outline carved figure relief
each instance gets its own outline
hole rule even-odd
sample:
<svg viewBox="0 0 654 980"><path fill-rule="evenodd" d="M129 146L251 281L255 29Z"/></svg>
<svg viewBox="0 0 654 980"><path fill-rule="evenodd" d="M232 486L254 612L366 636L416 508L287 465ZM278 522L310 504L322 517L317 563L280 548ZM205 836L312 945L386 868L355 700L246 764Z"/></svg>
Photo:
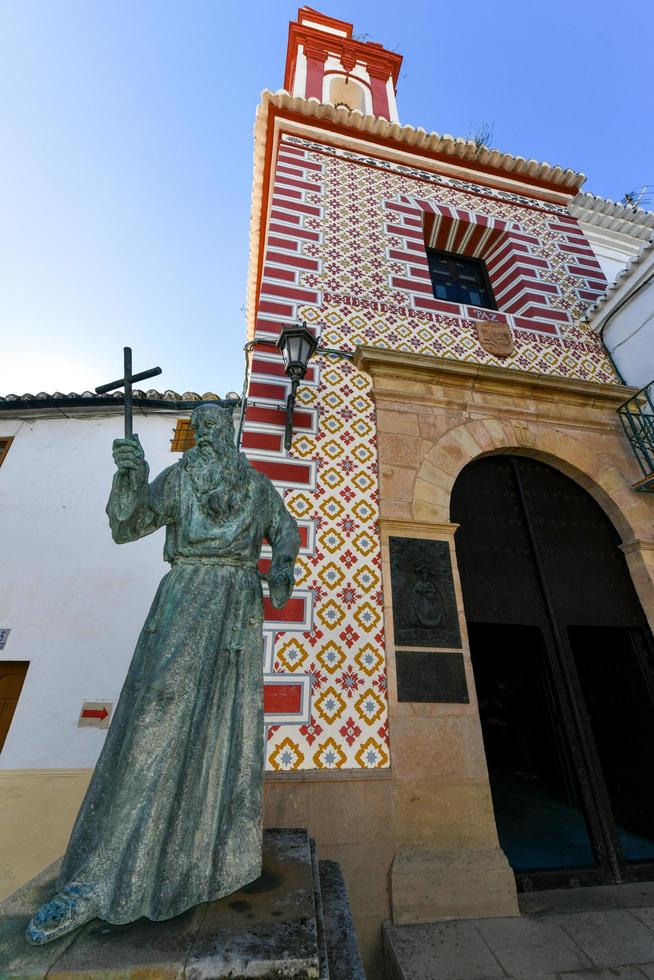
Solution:
<svg viewBox="0 0 654 980"><path fill-rule="evenodd" d="M393 615L395 646L424 647L459 649L461 643L448 542L413 538L390 537L389 542L391 565Z"/></svg>
<svg viewBox="0 0 654 980"><path fill-rule="evenodd" d="M443 612L432 570L428 565L422 564L416 568L414 573L417 578L412 590L411 603L414 625L418 628L433 629L441 624Z"/></svg>

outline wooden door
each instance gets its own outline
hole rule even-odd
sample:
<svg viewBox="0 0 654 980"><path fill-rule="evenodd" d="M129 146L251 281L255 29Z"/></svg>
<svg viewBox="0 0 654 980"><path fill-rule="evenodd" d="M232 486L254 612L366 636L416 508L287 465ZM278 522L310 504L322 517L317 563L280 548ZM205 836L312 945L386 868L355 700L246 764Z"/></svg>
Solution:
<svg viewBox="0 0 654 980"><path fill-rule="evenodd" d="M519 890L654 879L654 779L649 778L651 746L654 742L654 643L630 576L615 528L588 492L554 468L533 459L503 455L473 461L459 475L452 494L451 519L460 525L456 548L499 838L515 871Z"/></svg>
<svg viewBox="0 0 654 980"><path fill-rule="evenodd" d="M29 664L28 662L10 661L0 661L0 750L1 752L8 733Z"/></svg>

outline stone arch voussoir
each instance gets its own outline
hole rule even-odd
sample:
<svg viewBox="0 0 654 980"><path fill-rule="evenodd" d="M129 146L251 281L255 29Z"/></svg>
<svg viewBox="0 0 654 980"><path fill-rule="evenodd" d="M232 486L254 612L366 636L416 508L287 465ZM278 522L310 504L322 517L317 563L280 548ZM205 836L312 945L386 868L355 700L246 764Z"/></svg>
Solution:
<svg viewBox="0 0 654 980"><path fill-rule="evenodd" d="M593 437L586 442L552 426L537 423L490 418L465 422L451 428L438 439L424 457L415 480L413 499L413 516L415 520L437 523L450 522L450 499L453 486L461 470L474 459L491 454L512 453L531 456L557 468L587 490L597 501L615 526L624 544L636 540L649 540L652 536L652 513L646 502L632 490L628 478L615 464L607 461L599 434L596 447L592 445Z"/></svg>

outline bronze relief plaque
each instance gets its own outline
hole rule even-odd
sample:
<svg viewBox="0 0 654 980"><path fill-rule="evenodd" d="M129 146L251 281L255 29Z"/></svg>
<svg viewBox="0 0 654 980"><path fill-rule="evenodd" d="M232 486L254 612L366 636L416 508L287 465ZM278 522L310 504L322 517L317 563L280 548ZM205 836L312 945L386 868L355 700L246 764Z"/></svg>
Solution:
<svg viewBox="0 0 654 980"><path fill-rule="evenodd" d="M509 325L505 323L477 320L475 326L478 339L485 351L494 356L501 357L507 357L514 353L515 348L512 331Z"/></svg>
<svg viewBox="0 0 654 980"><path fill-rule="evenodd" d="M395 655L397 679L397 698L399 702L430 703L469 703L469 698L462 652L410 651L397 650Z"/></svg>
<svg viewBox="0 0 654 980"><path fill-rule="evenodd" d="M448 542L410 538L389 537L394 634L396 646L438 647L460 649L461 641Z"/></svg>

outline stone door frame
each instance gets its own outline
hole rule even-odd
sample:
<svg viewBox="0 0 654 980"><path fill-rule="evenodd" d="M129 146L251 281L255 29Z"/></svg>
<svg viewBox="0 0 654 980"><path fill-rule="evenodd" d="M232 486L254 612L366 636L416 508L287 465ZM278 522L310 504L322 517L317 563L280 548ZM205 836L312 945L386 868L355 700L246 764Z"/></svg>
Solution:
<svg viewBox="0 0 654 980"><path fill-rule="evenodd" d="M615 412L633 391L623 385L595 383L368 347L358 347L354 364L372 377L376 410L380 473L380 501L395 854L391 874L391 906L395 923L475 916L518 914L514 876L498 843L476 699L454 540L457 526L450 521L450 494L460 471L477 457L502 453L530 455L562 471L590 493L615 525L638 596L650 626L654 630L654 501L631 489L640 474ZM403 703L398 701L388 539L392 536L417 537L449 542L469 700L468 704Z"/></svg>

